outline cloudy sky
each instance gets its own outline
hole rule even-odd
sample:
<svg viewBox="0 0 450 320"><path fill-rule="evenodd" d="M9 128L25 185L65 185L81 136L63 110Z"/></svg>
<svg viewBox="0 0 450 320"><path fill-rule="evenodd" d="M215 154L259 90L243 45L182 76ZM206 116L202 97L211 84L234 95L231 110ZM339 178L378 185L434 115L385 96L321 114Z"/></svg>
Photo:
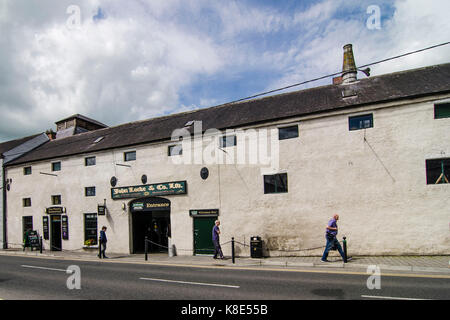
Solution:
<svg viewBox="0 0 450 320"><path fill-rule="evenodd" d="M0 0L0 142L38 133L55 127L54 122L78 112L110 126L193 109L210 107L259 93L340 71L342 67L342 47L349 42L353 44L356 63L361 65L422 48L449 41L450 19L450 1L446 0L297 0L244 0L236 1L192 0ZM450 62L450 45L372 67L372 75L376 75L436 64ZM331 83L331 79L307 85L316 86ZM377 29L376 13L373 6L379 9L380 23ZM308 88L300 85L296 90Z"/></svg>

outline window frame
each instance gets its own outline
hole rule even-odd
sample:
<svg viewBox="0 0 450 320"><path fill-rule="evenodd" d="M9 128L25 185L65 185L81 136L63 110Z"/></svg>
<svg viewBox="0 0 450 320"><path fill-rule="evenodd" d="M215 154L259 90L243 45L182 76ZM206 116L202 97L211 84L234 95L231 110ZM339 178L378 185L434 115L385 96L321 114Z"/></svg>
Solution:
<svg viewBox="0 0 450 320"><path fill-rule="evenodd" d="M263 175L264 190L264 194L279 194L288 193L289 188L288 187L288 176L287 172L284 172L280 173ZM285 186L284 190L279 190L277 187L277 177L280 177L281 180L283 176L285 176L285 180L282 184L286 185ZM274 185L273 183L275 190L273 191L269 190L268 185L270 185L270 182L265 181L267 180L265 179L270 177L274 179Z"/></svg>
<svg viewBox="0 0 450 320"><path fill-rule="evenodd" d="M224 135L220 136L219 143L219 148L226 148L233 147L237 145L237 135L235 134L227 134L229 135ZM230 138L232 138L233 139L229 145L228 143Z"/></svg>
<svg viewBox="0 0 450 320"><path fill-rule="evenodd" d="M61 171L62 165L61 166L61 161L55 161L57 162L52 162L51 165L51 171L54 172ZM60 167L57 167L58 166Z"/></svg>
<svg viewBox="0 0 450 320"><path fill-rule="evenodd" d="M96 195L96 187L94 186L88 186L90 187L85 187L85 197L95 197ZM92 190L91 191L93 190L93 194L88 194L88 190Z"/></svg>
<svg viewBox="0 0 450 320"><path fill-rule="evenodd" d="M61 195L51 195L51 201L52 205L60 205L62 204L62 200ZM56 200L58 201L55 201Z"/></svg>
<svg viewBox="0 0 450 320"><path fill-rule="evenodd" d="M433 185L450 184L450 158L438 158L436 159L428 159L425 161L426 179L426 185ZM433 175L433 171L435 172Z"/></svg>
<svg viewBox="0 0 450 320"><path fill-rule="evenodd" d="M86 167L91 166L95 166L96 164L96 156L88 156L90 157L85 157L84 159L85 165ZM93 163L89 163L90 160L93 160Z"/></svg>
<svg viewBox="0 0 450 320"><path fill-rule="evenodd" d="M441 102L439 103L435 103L434 106L434 119L438 120L441 119L446 119L450 118L450 102ZM441 111L443 110L439 111L438 110L439 107L447 108L447 110ZM443 116L442 114L443 112Z"/></svg>
<svg viewBox="0 0 450 320"><path fill-rule="evenodd" d="M278 127L278 140L283 140L294 139L299 137L299 125L297 124L293 125L288 125L280 127ZM286 136L282 138L281 135L282 130L290 129L292 128L296 128L296 136Z"/></svg>
<svg viewBox="0 0 450 320"><path fill-rule="evenodd" d="M83 218L84 241L84 245L87 246L93 246L98 245L98 214L96 213L84 213ZM87 230L88 232L87 226L88 216L95 216L95 224L96 222L95 231L95 237L89 236ZM91 239L92 239L94 240L92 244L89 245L85 243ZM94 228L90 226L89 230L94 230ZM94 219L91 217L88 218L93 221Z"/></svg>
<svg viewBox="0 0 450 320"><path fill-rule="evenodd" d="M26 197L28 198L22 198L22 205L24 208L27 207L31 207L32 205L31 197Z"/></svg>
<svg viewBox="0 0 450 320"><path fill-rule="evenodd" d="M168 155L169 157L174 156L179 156L183 154L183 147L181 143L177 144L173 144L168 146ZM179 153L175 154L170 151L173 150L177 147L179 147Z"/></svg>
<svg viewBox="0 0 450 320"><path fill-rule="evenodd" d="M348 117L348 125L349 131L355 131L368 129L374 127L374 118L373 113L368 113L364 114L358 115ZM357 127L352 126L352 121L355 121L356 119L359 123L360 125L361 123L364 125ZM365 126L366 117L369 117L370 122L370 126Z"/></svg>
<svg viewBox="0 0 450 320"><path fill-rule="evenodd" d="M28 167L24 167L23 170L23 174L26 175L31 175L32 173L32 166L26 166ZM28 171L29 168L29 173Z"/></svg>
<svg viewBox="0 0 450 320"><path fill-rule="evenodd" d="M124 162L136 161L137 157L137 155L136 151L127 151L125 152L124 153ZM129 155L134 155L134 157L132 158L128 158Z"/></svg>

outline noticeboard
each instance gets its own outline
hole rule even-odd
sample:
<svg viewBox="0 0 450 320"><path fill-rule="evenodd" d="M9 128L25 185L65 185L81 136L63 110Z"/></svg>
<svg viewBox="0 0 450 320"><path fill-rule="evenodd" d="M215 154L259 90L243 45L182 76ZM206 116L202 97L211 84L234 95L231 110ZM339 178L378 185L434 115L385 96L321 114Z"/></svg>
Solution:
<svg viewBox="0 0 450 320"><path fill-rule="evenodd" d="M37 231L32 230L34 231L29 231L27 236L28 238L28 243L25 244L25 246L28 246L32 248L39 248L40 246L39 236L37 232Z"/></svg>
<svg viewBox="0 0 450 320"><path fill-rule="evenodd" d="M49 220L48 216L43 216L43 236L44 240L49 240Z"/></svg>
<svg viewBox="0 0 450 320"><path fill-rule="evenodd" d="M69 230L68 221L68 217L67 215L63 215L61 218L62 220L61 224L62 232L62 239L64 240L68 240L69 238Z"/></svg>

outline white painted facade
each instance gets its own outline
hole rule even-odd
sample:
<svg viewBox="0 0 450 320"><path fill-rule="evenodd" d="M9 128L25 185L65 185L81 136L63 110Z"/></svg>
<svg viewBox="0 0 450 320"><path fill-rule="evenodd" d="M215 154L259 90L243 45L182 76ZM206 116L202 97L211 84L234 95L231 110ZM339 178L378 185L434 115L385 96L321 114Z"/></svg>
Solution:
<svg viewBox="0 0 450 320"><path fill-rule="evenodd" d="M288 176L288 193L265 194L261 167L268 171L268 166L232 164L173 164L174 158L168 156L167 149L173 142L142 145L125 149L117 149L33 163L7 168L7 178L12 178L14 182L8 194L8 241L13 244L22 244L22 216L33 216L33 228L42 234L42 217L47 215L44 210L51 206L51 195L60 195L69 220L69 240L62 240L62 250L83 250L84 234L84 213L97 213L97 205L103 204L106 198L107 216L98 216L98 231L104 225L108 227L108 252L129 253L131 233L129 203L133 199L111 200L110 177L115 176L118 180L117 187L140 185L143 173L148 176L148 184L187 180L187 194L167 196L171 203L170 213L172 241L179 255L193 255L193 218L189 216L189 209L220 209L222 244L234 237L236 241L248 244L251 236L259 235L265 241L265 255L320 255L323 249L299 251L303 249L318 247L325 245L325 225L333 214L340 214L338 239L347 236L349 255L449 254L450 184L427 185L425 160L450 157L450 118L434 120L434 103L450 96L438 96L331 112L314 116L301 117L245 129L270 129L293 123L299 124L299 138L279 141L279 172L286 172ZM373 113L374 128L349 131L348 116ZM124 163L125 151L136 151L137 160ZM86 197L84 187L96 186L96 197ZM250 256L248 247L237 246L236 251L239 256ZM96 165L86 167L83 160L89 156L96 156ZM61 161L61 171L51 172L51 164L55 161ZM201 167L209 168L209 177L204 181L200 176ZM32 207L23 207L22 198L32 198ZM24 166L32 166L32 175L23 175ZM226 244L223 248L225 254L230 255L230 246ZM44 248L49 248L49 242L44 240ZM39 173L52 173L58 176L44 175ZM125 164L132 167L116 165Z"/></svg>

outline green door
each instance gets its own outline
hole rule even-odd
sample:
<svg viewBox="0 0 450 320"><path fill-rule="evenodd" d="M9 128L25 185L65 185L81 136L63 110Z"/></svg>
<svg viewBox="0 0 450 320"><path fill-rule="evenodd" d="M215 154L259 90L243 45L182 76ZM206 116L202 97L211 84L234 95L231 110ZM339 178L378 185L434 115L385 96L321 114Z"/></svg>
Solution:
<svg viewBox="0 0 450 320"><path fill-rule="evenodd" d="M194 220L194 255L210 255L214 254L214 246L212 240L212 228L214 227L215 221L218 217L195 217Z"/></svg>

